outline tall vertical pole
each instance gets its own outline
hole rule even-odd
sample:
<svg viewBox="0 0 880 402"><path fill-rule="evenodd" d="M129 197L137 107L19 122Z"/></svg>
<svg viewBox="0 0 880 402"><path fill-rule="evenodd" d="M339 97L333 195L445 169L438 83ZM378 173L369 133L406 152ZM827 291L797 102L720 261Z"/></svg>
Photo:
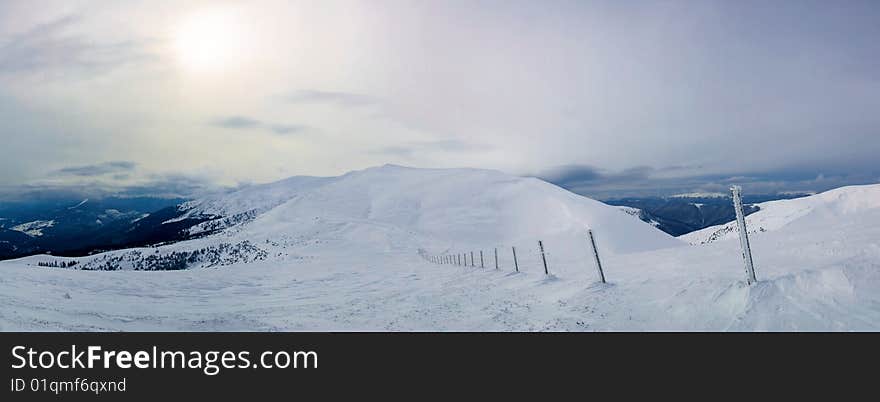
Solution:
<svg viewBox="0 0 880 402"><path fill-rule="evenodd" d="M595 240L594 235L591 229L588 229L588 235L595 261L598 271L600 279L602 283L606 283L606 281L603 270Z"/></svg>
<svg viewBox="0 0 880 402"><path fill-rule="evenodd" d="M484 266L483 251L481 250L480 249L481 266L481 268L484 268Z"/></svg>
<svg viewBox="0 0 880 402"><path fill-rule="evenodd" d="M514 259L515 268L516 272L519 272L517 259L515 249L515 247L512 247L513 261Z"/></svg>
<svg viewBox="0 0 880 402"><path fill-rule="evenodd" d="M731 187L739 232L739 236L745 267L747 279L747 283L750 285L757 282L752 258L743 208L741 194L742 188L735 185Z"/></svg>
<svg viewBox="0 0 880 402"><path fill-rule="evenodd" d="M474 252L472 251L470 252L471 260L471 266L474 267L475 267L474 254Z"/></svg>
<svg viewBox="0 0 880 402"><path fill-rule="evenodd" d="M545 254L543 246L542 241L539 240L538 242L545 271L545 275L549 275Z"/></svg>
<svg viewBox="0 0 880 402"><path fill-rule="evenodd" d="M494 248L494 254L495 264L495 268L496 270L499 269L498 261L498 257L497 248L498 247Z"/></svg>

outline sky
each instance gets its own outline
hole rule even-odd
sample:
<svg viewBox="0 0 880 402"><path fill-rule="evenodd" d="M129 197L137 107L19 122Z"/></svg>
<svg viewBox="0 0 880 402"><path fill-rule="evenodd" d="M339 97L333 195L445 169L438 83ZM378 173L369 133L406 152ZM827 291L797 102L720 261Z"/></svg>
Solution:
<svg viewBox="0 0 880 402"><path fill-rule="evenodd" d="M83 1L0 1L0 194L52 188L85 188L189 196L215 188L267 182L295 175L334 175L387 163L421 167L478 167L543 178L584 194L601 198L697 191L722 191L735 182L753 191L823 190L846 184L880 182L880 23L880 1L414 1L175 1L153 0Z"/></svg>

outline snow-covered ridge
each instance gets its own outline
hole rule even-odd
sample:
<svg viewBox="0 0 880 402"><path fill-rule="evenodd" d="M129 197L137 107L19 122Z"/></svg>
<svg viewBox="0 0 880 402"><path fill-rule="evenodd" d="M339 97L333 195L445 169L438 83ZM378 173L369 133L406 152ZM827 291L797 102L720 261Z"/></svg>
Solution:
<svg viewBox="0 0 880 402"><path fill-rule="evenodd" d="M75 209L83 205L89 201L89 199L87 198L75 205L67 208L68 209L70 210Z"/></svg>
<svg viewBox="0 0 880 402"><path fill-rule="evenodd" d="M330 177L295 177L186 203L180 209L186 212L175 220L198 217L211 219L189 228L189 234L209 236L117 257L126 250L107 253L113 255L93 264L83 260L79 268L114 268L113 262L126 261L117 267L151 270L174 265L183 258L190 268L221 265L215 261L243 262L293 258L301 261L303 256L357 252L367 255L395 250L415 254L420 249L480 247L519 245L526 252L542 239L559 251L583 249L586 230L591 227L600 237L602 250L611 253L629 253L682 245L679 241L615 207L575 194L539 179L513 176L496 171L473 169L421 169L387 165ZM234 253L232 257L205 259L193 255L194 251L203 249ZM137 260L148 255L156 265ZM317 244L323 250L313 250Z"/></svg>
<svg viewBox="0 0 880 402"><path fill-rule="evenodd" d="M816 219L823 217L834 217L838 221L846 217L852 217L869 210L880 209L880 184L841 187L818 194L801 198L765 202L756 204L761 210L746 217L747 228L750 233L758 233L777 230L793 223L807 216L812 216ZM737 234L735 221L724 224L706 228L680 236L679 238L693 244L704 244L722 240L736 238Z"/></svg>
<svg viewBox="0 0 880 402"><path fill-rule="evenodd" d="M644 216L645 215L643 210L638 208L626 206L616 206L621 210L629 215L637 217L641 220L645 221ZM659 227L660 223L653 219L651 219L647 222L651 225L655 227Z"/></svg>
<svg viewBox="0 0 880 402"><path fill-rule="evenodd" d="M710 192L693 192L692 193L688 193L676 194L669 197L671 198L726 198L730 196L724 193Z"/></svg>
<svg viewBox="0 0 880 402"><path fill-rule="evenodd" d="M38 237L43 235L42 230L47 228L54 227L55 221L53 220L38 220L30 222L24 223L12 227L11 230L18 231L26 234L33 237Z"/></svg>

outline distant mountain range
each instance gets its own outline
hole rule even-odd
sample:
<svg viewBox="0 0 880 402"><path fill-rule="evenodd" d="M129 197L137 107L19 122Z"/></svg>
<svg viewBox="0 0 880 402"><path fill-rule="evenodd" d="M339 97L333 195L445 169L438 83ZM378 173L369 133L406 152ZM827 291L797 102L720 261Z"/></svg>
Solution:
<svg viewBox="0 0 880 402"><path fill-rule="evenodd" d="M610 205L621 206L623 210L653 225L663 231L674 236L678 236L709 227L729 222L735 219L735 214L730 196L722 193L689 193L663 197L657 197L625 198L605 200ZM786 192L775 194L744 195L744 212L748 215L758 211L760 207L754 204L768 201L798 198L813 194L804 192Z"/></svg>
<svg viewBox="0 0 880 402"><path fill-rule="evenodd" d="M73 199L63 198L0 202L0 260L41 253L80 255L102 250L145 244L155 241L173 239L176 235L161 225L164 221L176 217L181 213L175 207L186 200L177 199L142 197L129 198Z"/></svg>

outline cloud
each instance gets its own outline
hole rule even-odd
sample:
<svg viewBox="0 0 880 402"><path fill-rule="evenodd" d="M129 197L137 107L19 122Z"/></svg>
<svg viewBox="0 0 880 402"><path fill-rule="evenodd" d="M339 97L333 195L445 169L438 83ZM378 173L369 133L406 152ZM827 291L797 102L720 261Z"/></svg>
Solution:
<svg viewBox="0 0 880 402"><path fill-rule="evenodd" d="M116 192L122 195L131 197L142 196L154 196L170 198L197 198L212 193L226 190L226 188L216 185L212 178L202 175L197 175L181 173L170 173L166 174L152 174L145 180L140 183L123 187Z"/></svg>
<svg viewBox="0 0 880 402"><path fill-rule="evenodd" d="M283 98L286 102L294 104L323 103L333 104L346 107L366 106L378 103L378 99L367 95L342 92L338 92L314 90L298 90L283 96Z"/></svg>
<svg viewBox="0 0 880 402"><path fill-rule="evenodd" d="M61 73L75 72L90 75L107 71L123 65L152 59L155 57L147 51L144 43L132 40L118 41L101 41L72 33L73 29L83 20L80 16L69 15L38 26L12 37L4 44L0 45L0 74L19 73L34 74L46 72Z"/></svg>
<svg viewBox="0 0 880 402"><path fill-rule="evenodd" d="M245 129L258 127L263 126L261 122L247 117L239 116L231 116L214 120L213 125L224 128L235 129Z"/></svg>
<svg viewBox="0 0 880 402"><path fill-rule="evenodd" d="M278 124L267 127L272 131L277 134L281 135L294 134L303 132L309 130L309 127L302 125L285 125Z"/></svg>
<svg viewBox="0 0 880 402"><path fill-rule="evenodd" d="M249 117L236 115L238 116L229 116L216 119L211 121L211 125L227 129L238 130L258 129L278 135L288 135L300 133L307 131L311 128L304 125L270 123L254 119Z"/></svg>
<svg viewBox="0 0 880 402"><path fill-rule="evenodd" d="M579 194L598 199L653 196L667 196L680 193L699 192L727 192L732 184L742 185L751 194L774 194L787 191L812 191L819 192L847 185L877 183L877 172L852 172L845 168L828 170L824 172L808 167L794 167L765 171L742 172L726 174L700 173L700 167L676 166L657 168L639 166L617 171L610 171L586 165L565 165L548 169L534 176L555 184ZM669 171L682 173L678 175L668 176Z"/></svg>
<svg viewBox="0 0 880 402"><path fill-rule="evenodd" d="M112 174L115 176L125 175L125 173L135 170L137 164L130 161L112 161L97 164L77 166L67 167L56 170L54 174L63 175L85 177L91 177Z"/></svg>
<svg viewBox="0 0 880 402"><path fill-rule="evenodd" d="M425 141L412 142L384 147L372 150L368 153L376 155L384 155L411 158L416 156L421 153L432 152L452 153L455 152L471 152L479 150L486 151L494 148L490 146L470 143L458 140L450 139L445 140Z"/></svg>
<svg viewBox="0 0 880 402"><path fill-rule="evenodd" d="M138 197L182 198L189 199L199 198L215 193L233 190L236 187L228 187L218 186L212 178L204 175L177 173L150 174L140 178L134 183L111 182L102 176L86 176L86 180L75 184L63 183L37 183L17 185L0 185L0 200L7 201L27 201L67 198Z"/></svg>

